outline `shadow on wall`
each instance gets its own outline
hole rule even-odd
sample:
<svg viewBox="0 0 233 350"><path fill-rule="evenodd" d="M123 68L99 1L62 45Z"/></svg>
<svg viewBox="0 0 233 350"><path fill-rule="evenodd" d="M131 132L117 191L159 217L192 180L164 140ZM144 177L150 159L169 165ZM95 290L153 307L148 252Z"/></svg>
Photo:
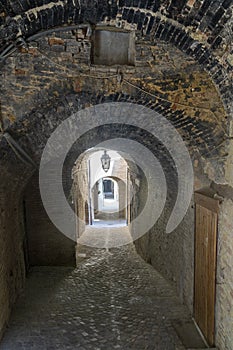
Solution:
<svg viewBox="0 0 233 350"><path fill-rule="evenodd" d="M55 227L49 218L45 210L41 199L39 185L39 174L35 173L29 182L25 190L24 195L26 220L26 230L28 242L28 246L29 264L32 266L76 266L75 257L75 242L68 238Z"/></svg>

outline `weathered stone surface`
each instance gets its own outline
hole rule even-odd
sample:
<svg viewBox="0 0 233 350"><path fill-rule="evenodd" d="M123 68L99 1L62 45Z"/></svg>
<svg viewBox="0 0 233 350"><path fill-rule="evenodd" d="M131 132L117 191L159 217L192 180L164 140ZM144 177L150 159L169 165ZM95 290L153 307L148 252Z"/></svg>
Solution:
<svg viewBox="0 0 233 350"><path fill-rule="evenodd" d="M233 342L232 326L233 320L233 305L232 301L233 293L233 275L232 271L233 263L233 249L232 245L233 237L232 216L233 204L232 200L226 199L222 205L219 220L218 252L217 286L216 313L217 344L220 349L231 349Z"/></svg>
<svg viewBox="0 0 233 350"><path fill-rule="evenodd" d="M40 194L38 173L36 172L25 189L23 198L24 202L26 219L25 228L27 233L28 255L31 266L76 266L75 255L75 242L64 236L52 223L46 213L42 203Z"/></svg>
<svg viewBox="0 0 233 350"><path fill-rule="evenodd" d="M156 1L132 0L95 1L27 0L10 1L2 0L0 4L0 30L1 54L10 43L18 47L16 53L6 60L1 60L1 107L0 122L1 128L10 132L38 165L44 145L51 133L60 122L76 111L89 106L110 101L125 101L142 104L164 115L179 131L189 148L195 168L195 189L210 185L211 181L232 186L232 148L228 138L232 136L230 121L233 112L232 85L232 0L210 1L189 0L185 1L167 0ZM24 166L5 140L1 138L1 171L0 200L2 204L1 215L1 243L3 250L0 255L2 287L0 301L1 317L0 330L4 326L12 306L24 282L23 243L22 192L31 175L31 170ZM187 216L172 238L163 236L164 224L177 192L171 180L175 175L168 155L164 154L163 162L164 168L170 175L168 185L173 194L159 223L160 234L153 230L137 244L137 248L147 261L155 266L167 277L175 282L178 293L192 308L193 246L193 207L189 211ZM85 28L47 34L30 42L30 36L55 27L85 23L93 27L100 24L136 32L136 58L135 67L91 67L91 41ZM229 224L231 204L227 203L222 206L220 226L219 270L225 271L224 282L218 286L217 343L221 349L231 349L232 341L227 315L232 312L232 293L231 272L232 245L230 239L232 230ZM138 140L145 139L145 145L157 147L156 140L136 130L123 130L128 137L133 132ZM78 151L83 151L91 145L90 140L97 140L98 129L84 139ZM104 129L100 132L107 137L113 130ZM20 37L27 40L26 46L22 40L16 41ZM164 153L161 149L154 154ZM219 272L220 280L223 273Z"/></svg>
<svg viewBox="0 0 233 350"><path fill-rule="evenodd" d="M146 347L150 349L174 349L181 350L185 349L173 326L178 321L191 321L190 313L179 301L174 290L161 275L139 257L131 245L109 251L93 251L91 258L85 260L74 270L63 268L35 268L29 275L26 290L19 300L11 319L9 328L1 345L0 349L58 349L122 349L127 350L131 349L140 350Z"/></svg>
<svg viewBox="0 0 233 350"><path fill-rule="evenodd" d="M12 307L16 300L20 292L24 288L25 276L25 243L26 240L23 213L23 208L20 195L22 194L17 191L20 182L23 186L23 178L27 172L30 173L29 169L18 168L19 172L18 179L17 176L1 166L0 171L1 184L0 189L0 244L1 248L0 257L0 307L1 311L0 316L0 337L2 337L4 331L11 312Z"/></svg>
<svg viewBox="0 0 233 350"><path fill-rule="evenodd" d="M90 40L86 37L79 42L79 33L69 31L39 39L35 48L23 52L21 57L8 59L9 65L1 72L4 79L2 87L2 117L6 127L17 119L28 118L25 114L34 109L40 104L47 105L57 103L59 96L73 92L92 94L97 96L92 103L98 103L104 99L103 95L109 95L108 100L121 100L120 96L132 95L133 101L149 105L168 117L188 140L192 134L192 142L194 147L211 156L215 153L215 147L224 141L228 129L223 125L226 117L216 89L206 73L196 65L194 61L170 45L165 44L158 40L154 45L139 36L136 42L136 66L129 69L122 66L123 82L119 84L117 76L117 69L111 68L97 67L90 69ZM55 41L64 42L64 45L49 45ZM75 110L76 101L74 101L71 110ZM11 96L11 103L9 104L8 96ZM99 78L106 75L106 79ZM56 50L61 47L63 51ZM143 93L144 89L148 94Z"/></svg>

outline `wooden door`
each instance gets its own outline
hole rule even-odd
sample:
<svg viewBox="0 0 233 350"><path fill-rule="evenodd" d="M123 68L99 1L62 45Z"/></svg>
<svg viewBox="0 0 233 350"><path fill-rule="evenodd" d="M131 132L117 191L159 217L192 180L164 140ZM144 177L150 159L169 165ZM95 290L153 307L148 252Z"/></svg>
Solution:
<svg viewBox="0 0 233 350"><path fill-rule="evenodd" d="M217 248L217 229L219 205L219 201L213 198L208 197L200 193L196 193L195 196L196 209L195 242L195 282L194 313L195 319L198 325L210 346L213 346L215 341L215 306L216 284L216 270Z"/></svg>

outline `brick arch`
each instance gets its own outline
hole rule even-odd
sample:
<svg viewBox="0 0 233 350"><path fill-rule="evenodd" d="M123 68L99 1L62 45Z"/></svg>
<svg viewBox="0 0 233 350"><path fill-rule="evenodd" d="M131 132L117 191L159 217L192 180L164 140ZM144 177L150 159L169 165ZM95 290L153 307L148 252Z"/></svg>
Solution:
<svg viewBox="0 0 233 350"><path fill-rule="evenodd" d="M128 102L143 105L157 112L167 118L174 126L179 131L181 131L192 154L193 150L198 149L199 153L206 158L218 155L221 150L220 146L226 138L221 129L216 133L214 139L212 136L216 127L214 123L201 122L189 116L183 111L178 109L172 110L172 103L165 101L151 99L148 95L141 91L134 95L127 94L123 92L111 93L110 94L96 91L89 92L85 91L75 93L71 90L67 92L67 85L64 90L62 90L58 99L52 99L34 109L22 118L14 123L7 129L20 143L24 149L28 150L32 157L34 157L35 161L39 162L41 153L50 134L56 126L71 115L74 111L78 111L91 105L95 105L107 102ZM3 143L2 154L8 155L5 149L7 145ZM72 108L69 107L72 102ZM192 123L192 129L189 128Z"/></svg>
<svg viewBox="0 0 233 350"><path fill-rule="evenodd" d="M48 139L56 128L63 121L69 117L73 113L70 109L68 101L64 98L58 101L56 106L52 100L50 108L45 107L46 112L43 116L43 109L39 108L31 112L21 120L13 124L7 131L24 151L25 149L28 154L32 158L38 169L40 162L41 156ZM145 138L144 146L148 147L153 152L157 152L162 164L172 169L172 179L166 178L172 183L176 177L176 172L172 159L164 146L162 145L147 133L143 134L143 130L139 130L127 127L118 131L118 127L116 123L115 127L108 125L104 127L104 131L110 138L113 134L117 137L128 137L139 142ZM26 185L32 175L33 169L30 163L26 166L17 156L3 137L0 141L1 153L1 166L5 172L9 167L9 176L13 176L17 190L21 191ZM69 96L69 102L72 97L76 104L74 107L78 111L86 107L86 103L95 105L102 104L106 102L128 102L146 106L166 117L164 113L165 107L158 104L150 105L147 99L143 103L139 103L140 98L136 99L132 96L123 94L101 95L91 95L83 93L75 94ZM89 135L85 135L74 147L74 152L69 155L66 167L69 179L70 172L77 157L77 151L80 155L89 148L94 146L98 143L103 141L107 138L102 138L98 128L92 131ZM61 113L56 113L56 109L62 107ZM70 184L68 180L67 186L68 190ZM26 125L22 131L22 124ZM135 136L135 131L139 133ZM159 149L156 151L157 145Z"/></svg>
<svg viewBox="0 0 233 350"><path fill-rule="evenodd" d="M75 142L67 155L63 168L63 183L67 197L71 188L70 175L72 172L73 166L77 158L81 156L88 150L105 141L117 138L128 139L139 143L151 151L159 161L161 165L164 169L166 174L166 178L169 190L172 190L173 186L177 183L177 170L174 161L165 146L154 136L146 130L132 125L125 125L117 122L114 124L107 124L98 127L94 127ZM131 167L130 163L128 160L129 167ZM123 154L121 158L125 158ZM126 163L127 159L125 159Z"/></svg>
<svg viewBox="0 0 233 350"><path fill-rule="evenodd" d="M0 4L0 13L2 14L0 18L0 26L9 23L9 17L13 18L20 15L24 16L25 12L35 9L41 8L42 10L52 8L54 4L54 8L49 14L59 14L64 17L64 22L67 17L72 21L78 17L82 18L83 13L85 18L91 12L93 21L99 21L105 16L111 18L115 18L117 12L125 9L131 12L130 17L135 9L142 9L151 13L159 13L168 18L170 18L185 26L189 26L200 31L209 33L208 42L218 45L221 40L221 36L219 36L223 27L228 21L231 14L231 0L221 0L217 2L204 1L170 0L162 0L158 1L152 0L113 0L110 2L106 0L58 0L53 1L49 0L20 0L14 1L2 0ZM51 17L50 21L54 22L56 19ZM43 12L44 18L47 13Z"/></svg>
<svg viewBox="0 0 233 350"><path fill-rule="evenodd" d="M169 189L173 187L172 198L169 198L169 203L174 202L174 187L175 173L177 173L177 177L181 186L177 192L177 198L180 198L182 191L182 184L188 182L192 181L192 166L188 153L182 143L181 139L178 135L165 119L157 113L152 113L147 109L139 105L134 107L130 104L121 103L117 104L113 103L109 105L99 105L86 111L74 115L59 126L52 138L52 142L58 146L51 146L51 140L46 149L46 156L43 154L42 163L42 167L40 167L40 182L42 186L42 198L44 198L46 203L48 192L47 184L50 176L61 177L61 165L63 170L63 180L65 179L66 183L59 182L55 179L52 180L57 189L51 189L53 196L59 196L62 194L62 200L70 214L71 211L64 196L64 188L68 182L66 169L70 175L74 163L78 155L104 141L116 138L124 138L135 141L141 144L141 148L149 149L157 159L157 161L147 155L147 160L151 159L148 164L142 163L142 169L149 169L153 168L153 163L159 165L158 172L160 177L164 182L157 189L167 182L166 187L168 191L163 191L163 201L166 200ZM135 147L129 147L129 154L133 154L137 160ZM177 199L174 207L173 214L177 211L178 206L181 202ZM160 137L156 125L151 118L156 118L158 122L157 127L160 128ZM188 196L192 196L192 184L189 188ZM148 177L150 185L155 179ZM159 184L154 182L152 188L156 188ZM66 227L66 223L63 220L59 222ZM131 123L129 120L129 113L131 113ZM54 218L58 214L51 213ZM64 149L58 145L64 144ZM182 162L185 160L185 170ZM183 172L189 176L182 176ZM167 151L167 160L164 158ZM174 147L174 142L176 142L177 147ZM166 167L164 172L161 168ZM180 158L181 152L184 155ZM159 210L164 210L161 206ZM171 218L176 217L171 214Z"/></svg>
<svg viewBox="0 0 233 350"><path fill-rule="evenodd" d="M190 19L192 11L188 11L189 15L184 15L187 4L183 1L162 1L158 2L149 0L145 1L139 0L112 0L111 6L108 0L90 1L71 0L51 2L51 1L42 2L37 0L37 7L29 6L30 2L20 0L15 4L9 3L5 1L2 2L2 10L8 12L11 16L5 25L0 28L0 38L8 38L2 42L3 47L9 43L14 42L16 38L21 36L26 40L31 36L49 29L70 24L76 24L89 23L94 25L107 19L107 24L119 18L129 25L133 25L145 35L150 37L152 43L157 39L159 39L172 44L193 58L208 71L213 81L217 87L220 93L226 109L230 113L232 109L232 82L230 79L231 66L225 62L224 68L217 56L213 54L213 48L215 48L219 40L217 35L212 34L213 44L211 48L207 48L207 42L203 44L197 40L193 39L190 30L186 28L191 22L194 29L198 22L195 17ZM230 1L224 1L222 5L219 9L215 9L208 28L216 24L211 33L215 31L230 6ZM196 16L200 21L205 17L209 6L203 4L197 11Z"/></svg>

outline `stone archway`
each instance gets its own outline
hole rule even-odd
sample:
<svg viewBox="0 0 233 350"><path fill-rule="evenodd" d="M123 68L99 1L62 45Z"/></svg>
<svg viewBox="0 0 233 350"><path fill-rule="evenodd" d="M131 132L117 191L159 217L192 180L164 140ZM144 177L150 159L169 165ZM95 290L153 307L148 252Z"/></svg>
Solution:
<svg viewBox="0 0 233 350"><path fill-rule="evenodd" d="M231 246L230 235L225 234L225 227L231 227L230 215L232 206L232 164L231 133L229 123L232 111L232 83L231 79L232 61L231 43L227 38L232 37L231 26L231 1L209 2L146 1L88 1L64 1L43 3L39 0L35 3L30 1L11 2L3 0L0 5L1 58L8 57L7 61L1 60L1 71L5 80L2 86L2 106L1 129L9 132L23 149L39 164L42 151L47 139L56 126L73 112L89 106L111 101L124 101L141 104L157 111L171 121L186 141L192 154L196 177L195 182L196 189L212 184L216 191L227 198L223 205L224 211L220 217L220 238L223 243L222 250L219 254L218 291L218 302L219 308L218 323L225 332L223 336L218 334L219 344L230 342L233 337L229 333L230 326L224 315L226 310L221 306L227 304L232 291L231 267L227 266L230 259L224 259L225 249ZM3 209L1 213L2 225L1 242L3 246L3 275L1 284L8 301L1 302L4 306L2 324L7 319L12 305L24 280L24 267L21 243L22 221L21 199L23 190L33 171L31 165L23 163L17 157L13 150L2 136L1 141L1 201ZM121 72L115 71L111 79L108 68L102 72L89 70L79 71L80 62L71 66L74 72L69 71L64 63L68 59L75 60L74 53L61 52L63 38L68 34L68 40L74 41L67 26L87 24L94 29L100 23L108 26L123 27L127 30L137 32L138 40L138 66L130 73L124 67ZM159 268L161 272L175 282L180 295L191 306L192 302L191 269L188 257L192 255L190 224L193 211L190 207L190 218L181 225L186 228L181 240L176 236L174 248L170 249L172 241L163 237L156 239L156 247L159 247L158 257L168 256L166 267L157 259L152 248L150 232L143 240L137 243L137 248L145 259ZM177 262L178 269L174 266L173 251L177 250L181 255L185 252L182 259ZM134 134L140 139L141 130L124 130L125 135ZM56 30L58 41L54 42L51 33L44 33L48 29ZM147 63L148 51L148 42L154 56ZM153 148L153 140L147 135L147 146ZM166 62L170 70L164 70L162 62ZM10 57L6 55L8 51L18 53ZM198 62L197 66L190 64L193 58ZM184 274L182 269L184 265L189 266ZM166 153L164 165L170 157ZM222 270L227 271L225 280ZM138 74L140 63L143 69ZM182 73L177 72L180 64ZM64 35L59 34L59 26ZM86 144L81 151L85 150Z"/></svg>

